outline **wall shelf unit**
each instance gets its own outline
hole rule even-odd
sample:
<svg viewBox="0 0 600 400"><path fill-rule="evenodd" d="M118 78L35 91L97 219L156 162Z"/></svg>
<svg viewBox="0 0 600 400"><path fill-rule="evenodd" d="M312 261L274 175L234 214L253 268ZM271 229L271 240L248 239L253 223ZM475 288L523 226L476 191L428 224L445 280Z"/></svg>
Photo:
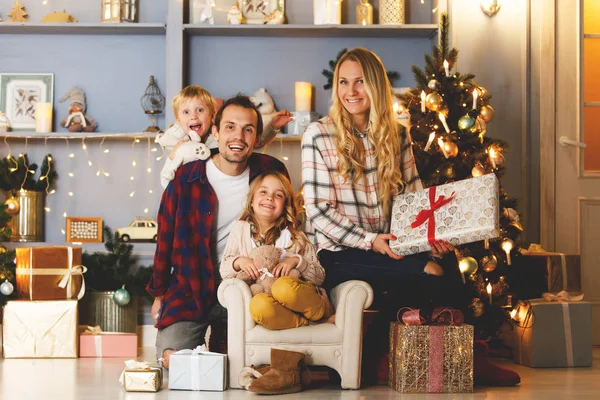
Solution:
<svg viewBox="0 0 600 400"><path fill-rule="evenodd" d="M186 34L201 36L228 36L232 37L239 36L270 37L303 37L307 38L318 37L358 37L381 38L431 38L437 34L438 25L434 24L409 24L398 26L376 25L365 26L352 24L332 25L287 24L283 25L202 25L184 24L183 28Z"/></svg>
<svg viewBox="0 0 600 400"><path fill-rule="evenodd" d="M165 35L167 25L159 23L136 23L134 24L120 23L40 23L2 22L0 25L0 34L62 34L73 35L77 34L86 35Z"/></svg>
<svg viewBox="0 0 600 400"><path fill-rule="evenodd" d="M0 132L0 138L13 139L42 140L65 140L88 139L116 139L155 138L157 134L148 132L128 133L102 133L98 132L86 133L77 133L59 132L47 133L25 132Z"/></svg>

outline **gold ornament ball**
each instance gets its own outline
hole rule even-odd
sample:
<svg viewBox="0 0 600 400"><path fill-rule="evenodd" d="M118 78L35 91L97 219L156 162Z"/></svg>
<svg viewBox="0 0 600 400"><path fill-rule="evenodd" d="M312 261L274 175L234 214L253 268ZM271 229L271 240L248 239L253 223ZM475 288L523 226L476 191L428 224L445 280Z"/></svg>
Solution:
<svg viewBox="0 0 600 400"><path fill-rule="evenodd" d="M450 165L448 166L442 170L442 172L443 176L450 179L454 178L454 170L452 165Z"/></svg>
<svg viewBox="0 0 600 400"><path fill-rule="evenodd" d="M494 117L494 110L490 105L486 105L481 108L480 113L481 118L487 123L491 121Z"/></svg>
<svg viewBox="0 0 600 400"><path fill-rule="evenodd" d="M478 298L474 298L470 306L473 310L473 316L477 318L483 315L485 310L485 304Z"/></svg>
<svg viewBox="0 0 600 400"><path fill-rule="evenodd" d="M483 167L479 163L472 168L472 176L474 177L478 177L480 176L485 175L485 171Z"/></svg>
<svg viewBox="0 0 600 400"><path fill-rule="evenodd" d="M478 264L475 258L471 257L465 257L460 259L459 263L460 265L460 269L465 276L470 276L476 272L478 268Z"/></svg>
<svg viewBox="0 0 600 400"><path fill-rule="evenodd" d="M447 154L449 158L456 157L458 153L458 147L454 142L450 141L447 141L443 143L445 154Z"/></svg>
<svg viewBox="0 0 600 400"><path fill-rule="evenodd" d="M434 90L438 87L439 83L437 80L433 79L428 82L428 88L432 90Z"/></svg>
<svg viewBox="0 0 600 400"><path fill-rule="evenodd" d="M443 105L443 100L442 96L437 93L433 92L435 93L430 93L425 97L426 107L430 110L435 111L439 111L442 109Z"/></svg>
<svg viewBox="0 0 600 400"><path fill-rule="evenodd" d="M484 256L481 260L481 264L483 268L484 271L489 273L495 270L497 266L497 258L493 254L489 256Z"/></svg>
<svg viewBox="0 0 600 400"><path fill-rule="evenodd" d="M20 211L20 206L19 202L15 199L11 198L5 201L5 203L7 206L6 212L11 215L15 215L19 213Z"/></svg>
<svg viewBox="0 0 600 400"><path fill-rule="evenodd" d="M0 246L0 254L4 254L6 251L6 249L4 247Z"/></svg>

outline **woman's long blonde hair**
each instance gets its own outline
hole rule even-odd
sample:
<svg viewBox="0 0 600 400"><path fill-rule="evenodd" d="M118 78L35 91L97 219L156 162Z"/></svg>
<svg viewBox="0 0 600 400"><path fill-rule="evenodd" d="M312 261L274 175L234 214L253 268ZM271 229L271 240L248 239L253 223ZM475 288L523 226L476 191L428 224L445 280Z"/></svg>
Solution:
<svg viewBox="0 0 600 400"><path fill-rule="evenodd" d="M356 48L347 52L342 56L337 64L334 72L332 92L332 104L329 114L333 120L337 131L338 171L345 180L351 178L353 184L364 178L364 149L361 138L354 133L356 129L353 123L351 114L344 108L338 96L340 66L346 61L353 61L358 62L363 72L364 86L371 103L368 127L368 138L376 150L377 166L377 172L379 183L378 196L383 209L384 217L388 217L391 211L392 196L402 191L405 185L402 179L400 154L401 148L399 129L394 113L391 87L383 64L379 57L371 51L364 48Z"/></svg>
<svg viewBox="0 0 600 400"><path fill-rule="evenodd" d="M291 235L292 242L289 248L296 245L302 254L308 241L305 235L302 233L298 210L299 210L292 186L288 178L280 172L274 171L269 171L263 173L254 179L250 185L249 192L246 203L239 219L249 222L251 226L251 233L255 241L259 242L263 245L274 245L283 230L287 228ZM258 229L258 225L252 205L255 194L264 180L268 176L274 177L281 183L285 197L285 201L282 215L278 218L273 227L269 229L263 239Z"/></svg>

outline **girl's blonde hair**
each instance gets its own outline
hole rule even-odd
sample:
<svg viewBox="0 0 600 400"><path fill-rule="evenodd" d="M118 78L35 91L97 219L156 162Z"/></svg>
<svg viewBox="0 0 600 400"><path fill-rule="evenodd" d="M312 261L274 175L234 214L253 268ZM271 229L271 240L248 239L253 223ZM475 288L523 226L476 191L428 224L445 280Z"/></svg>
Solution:
<svg viewBox="0 0 600 400"><path fill-rule="evenodd" d="M300 252L304 252L305 247L308 241L306 237L302 232L298 213L299 208L295 198L294 191L288 178L280 172L274 171L269 171L263 173L254 179L250 185L249 192L245 206L239 219L249 222L251 226L251 233L255 242L260 242L264 245L274 245L276 241L280 236L281 231L287 228L291 234L292 242L290 246L297 245ZM258 225L252 205L255 194L260 187L265 178L270 176L275 178L281 183L285 198L284 206L282 214L277 220L272 228L270 228L263 238L260 234L258 229Z"/></svg>
<svg viewBox="0 0 600 400"><path fill-rule="evenodd" d="M344 108L338 96L340 66L347 61L353 61L359 64L363 72L364 87L370 100L370 109L368 127L368 138L376 150L376 159L379 188L378 192L379 200L382 205L384 216L388 217L391 211L392 196L401 192L404 188L401 170L400 128L394 114L391 88L384 65L378 56L366 48L355 48L345 53L338 62L334 71L332 95L332 105L329 113L336 127L337 133L337 139L338 171L345 180L351 179L353 184L364 178L364 149L361 138L355 134L356 129L353 123L351 114Z"/></svg>
<svg viewBox="0 0 600 400"><path fill-rule="evenodd" d="M200 98L206 105L211 116L215 117L214 116L216 112L216 104L214 99L210 93L205 89L200 86L196 85L189 85L181 90L173 99L172 104L174 114L176 119L178 118L178 112L181 105L185 100L189 99Z"/></svg>

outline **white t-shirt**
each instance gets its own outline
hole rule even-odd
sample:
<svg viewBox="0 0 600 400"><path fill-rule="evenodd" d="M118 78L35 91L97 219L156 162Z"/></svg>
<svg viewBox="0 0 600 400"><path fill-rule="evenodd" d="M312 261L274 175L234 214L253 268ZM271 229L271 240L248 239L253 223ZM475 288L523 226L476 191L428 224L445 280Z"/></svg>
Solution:
<svg viewBox="0 0 600 400"><path fill-rule="evenodd" d="M206 165L206 169L208 181L215 192L217 199L216 213L211 230L211 252L214 266L218 266L222 257L226 244L234 222L238 220L249 191L249 167L246 168L243 173L237 176L231 176L223 173L217 168L212 159L209 159Z"/></svg>

